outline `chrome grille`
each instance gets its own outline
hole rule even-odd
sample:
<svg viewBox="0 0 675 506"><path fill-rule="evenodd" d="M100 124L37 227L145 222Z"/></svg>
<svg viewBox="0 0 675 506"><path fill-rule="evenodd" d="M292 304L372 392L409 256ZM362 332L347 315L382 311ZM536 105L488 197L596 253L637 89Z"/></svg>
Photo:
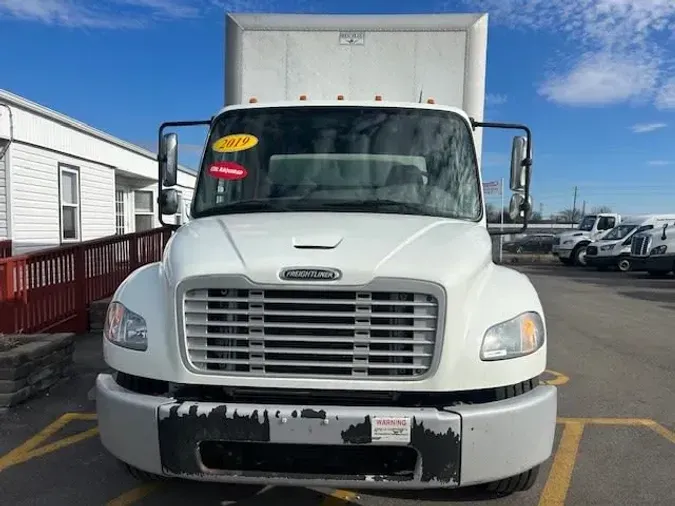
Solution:
<svg viewBox="0 0 675 506"><path fill-rule="evenodd" d="M651 237L648 235L634 235L631 241L631 256L641 257L648 256L649 249L651 241Z"/></svg>
<svg viewBox="0 0 675 506"><path fill-rule="evenodd" d="M188 361L193 368L202 372L259 376L362 377L411 379L425 375L430 370L436 349L439 305L437 298L430 294L404 292L278 289L202 289L188 290L184 296L185 337Z"/></svg>

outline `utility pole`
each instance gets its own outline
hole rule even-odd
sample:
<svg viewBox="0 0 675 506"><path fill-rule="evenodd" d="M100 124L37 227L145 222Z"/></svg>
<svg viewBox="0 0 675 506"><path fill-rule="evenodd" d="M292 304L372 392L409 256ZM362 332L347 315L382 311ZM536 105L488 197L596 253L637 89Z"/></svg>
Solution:
<svg viewBox="0 0 675 506"><path fill-rule="evenodd" d="M582 211L581 215L584 216L585 214L586 202L584 199L582 206Z"/></svg>
<svg viewBox="0 0 675 506"><path fill-rule="evenodd" d="M572 222L574 222L576 217L576 208L577 196L578 188L576 185L574 188L574 192L572 214Z"/></svg>

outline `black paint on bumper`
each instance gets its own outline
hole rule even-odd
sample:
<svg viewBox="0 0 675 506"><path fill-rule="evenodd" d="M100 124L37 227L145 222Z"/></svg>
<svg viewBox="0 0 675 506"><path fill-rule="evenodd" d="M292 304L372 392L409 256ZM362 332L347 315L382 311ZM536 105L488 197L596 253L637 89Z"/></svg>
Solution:
<svg viewBox="0 0 675 506"><path fill-rule="evenodd" d="M333 480L352 483L356 486L367 481L429 484L440 487L458 487L460 479L461 439L461 419L456 414L428 409L405 413L393 409L388 413L378 412L375 416L410 416L410 441L372 442L372 408L351 408L231 405L187 402L160 407L158 418L158 427L161 463L167 475L209 479L215 476L235 476L281 480ZM219 447L223 456L218 459L230 458L227 464L215 469L206 461L214 462L203 452L206 445L210 448ZM242 453L242 457L233 459L228 456L229 450ZM252 465L252 454L264 456ZM315 467L307 466L308 457L316 461ZM344 466L336 470L336 462L344 461ZM399 463L385 462L392 458L400 459ZM406 472L400 470L405 462ZM395 467L395 474L387 473Z"/></svg>

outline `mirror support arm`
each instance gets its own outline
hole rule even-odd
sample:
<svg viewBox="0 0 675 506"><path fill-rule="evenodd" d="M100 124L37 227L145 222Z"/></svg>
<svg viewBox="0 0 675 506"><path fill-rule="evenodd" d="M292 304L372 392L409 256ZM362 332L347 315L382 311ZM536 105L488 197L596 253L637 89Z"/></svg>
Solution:
<svg viewBox="0 0 675 506"><path fill-rule="evenodd" d="M158 191L157 196L158 214L158 218L161 225L175 230L179 227L175 224L167 223L163 220L163 216L159 207L159 202L163 187L162 180L163 182L163 174L161 173L161 169L159 148L162 144L162 140L165 128L174 127L199 126L210 126L212 122L213 118L208 120L186 121L165 122L160 125L158 133L158 152L157 156L158 166Z"/></svg>
<svg viewBox="0 0 675 506"><path fill-rule="evenodd" d="M502 129L521 130L525 132L526 140L526 149L529 156L522 162L523 166L527 167L527 176L524 187L524 200L520 211L524 211L523 220L523 227L516 231L502 231L488 232L493 236L505 235L522 233L526 231L528 224L528 200L530 183L531 169L533 162L531 157L532 149L532 133L528 126L522 124L493 122L485 122L477 121L469 117L473 131L477 128L491 128Z"/></svg>

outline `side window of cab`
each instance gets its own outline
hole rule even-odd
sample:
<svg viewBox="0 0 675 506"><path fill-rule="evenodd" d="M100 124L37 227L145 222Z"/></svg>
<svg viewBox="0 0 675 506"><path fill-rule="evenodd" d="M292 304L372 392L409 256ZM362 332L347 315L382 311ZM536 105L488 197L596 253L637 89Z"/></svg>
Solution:
<svg viewBox="0 0 675 506"><path fill-rule="evenodd" d="M614 217L601 217L598 222L597 229L597 230L601 231L608 230L615 227L615 223L616 221Z"/></svg>

